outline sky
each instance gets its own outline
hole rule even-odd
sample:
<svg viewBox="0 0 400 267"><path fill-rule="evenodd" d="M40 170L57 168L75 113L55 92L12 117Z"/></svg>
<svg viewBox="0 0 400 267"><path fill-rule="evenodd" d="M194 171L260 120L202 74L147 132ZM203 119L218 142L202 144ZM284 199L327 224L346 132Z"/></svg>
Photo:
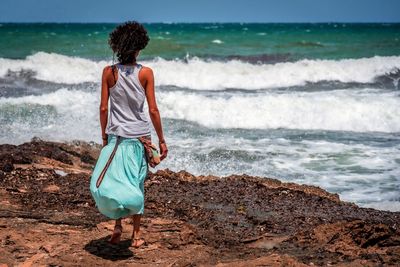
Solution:
<svg viewBox="0 0 400 267"><path fill-rule="evenodd" d="M136 20L142 22L267 22L400 22L400 0L229 0L144 0L140 1L130 0L120 0L116 1L110 0L0 0L0 22L122 22L128 20Z"/></svg>

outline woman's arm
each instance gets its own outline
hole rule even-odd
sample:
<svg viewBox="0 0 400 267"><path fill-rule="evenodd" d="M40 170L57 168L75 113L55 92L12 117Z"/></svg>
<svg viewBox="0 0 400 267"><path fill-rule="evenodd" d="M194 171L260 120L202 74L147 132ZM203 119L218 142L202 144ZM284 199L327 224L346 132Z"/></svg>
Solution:
<svg viewBox="0 0 400 267"><path fill-rule="evenodd" d="M107 135L105 132L106 127L108 118L108 110L109 90L110 86L109 85L110 75L113 75L112 70L110 66L108 66L103 69L101 88L101 97L99 113L100 113L100 117L101 131L103 142L103 146L107 145Z"/></svg>
<svg viewBox="0 0 400 267"><path fill-rule="evenodd" d="M161 119L157 105L156 101L154 85L154 77L152 69L144 66L140 72L139 78L143 86L144 83L144 87L149 110L149 114L152 122L157 134L159 141L159 145L161 154L160 158L163 159L167 156L168 151L166 143L164 138L162 126Z"/></svg>

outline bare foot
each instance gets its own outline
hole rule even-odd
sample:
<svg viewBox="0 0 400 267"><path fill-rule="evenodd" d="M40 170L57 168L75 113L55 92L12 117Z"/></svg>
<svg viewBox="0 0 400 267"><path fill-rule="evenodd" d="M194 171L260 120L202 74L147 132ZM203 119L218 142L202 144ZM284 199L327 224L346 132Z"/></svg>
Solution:
<svg viewBox="0 0 400 267"><path fill-rule="evenodd" d="M120 225L115 225L114 230L111 237L108 241L108 242L112 244L116 244L120 242L121 237L122 233L122 226Z"/></svg>
<svg viewBox="0 0 400 267"><path fill-rule="evenodd" d="M134 246L132 247L138 248L142 246L142 245L146 245L146 241L142 238L133 238L132 241L131 246Z"/></svg>

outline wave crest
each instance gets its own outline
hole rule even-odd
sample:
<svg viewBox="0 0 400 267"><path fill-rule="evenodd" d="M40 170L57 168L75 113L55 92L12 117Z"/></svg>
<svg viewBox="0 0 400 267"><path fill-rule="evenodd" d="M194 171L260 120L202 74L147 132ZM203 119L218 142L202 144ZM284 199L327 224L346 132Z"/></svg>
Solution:
<svg viewBox="0 0 400 267"><path fill-rule="evenodd" d="M379 90L339 90L327 92L315 92L311 93L295 92L288 94L271 93L263 94L249 94L217 95L209 96L201 94L181 91L158 91L157 100L161 114L165 118L189 121L211 128L271 129L284 128L288 129L348 131L361 132L400 132L400 109L398 92L383 92ZM35 104L54 106L64 121L61 125L72 125L80 131L96 131L95 127L88 129L87 125L97 125L99 92L85 92L78 90L61 89L52 93L38 96L27 96L15 98L0 98L0 112L10 105Z"/></svg>
<svg viewBox="0 0 400 267"><path fill-rule="evenodd" d="M400 132L400 107L396 93L364 93L355 91L351 92L339 90L328 92L279 94L247 95L235 95L231 97L208 97L203 95L180 92L159 93L159 101L163 115L169 118L186 120L198 123L207 127L219 128L268 129L284 128L289 129L302 129L366 132Z"/></svg>
<svg viewBox="0 0 400 267"><path fill-rule="evenodd" d="M323 81L337 81L345 83L372 83L379 77L393 73L400 69L400 56L394 56L384 57L377 56L370 58L333 60L302 60L295 62L286 62L271 64L253 64L235 60L230 60L225 62L217 61L209 61L195 57L183 60L166 60L162 58L141 62L145 65L154 68L157 86L174 86L184 88L207 90L240 89L247 89L251 90L276 88L296 86L302 86L308 83L315 83ZM0 58L0 76L4 77L8 72L33 71L36 79L57 83L74 84L86 82L100 83L102 68L111 63L107 61L94 61L87 59L66 56L52 53L39 52L21 60L17 60Z"/></svg>

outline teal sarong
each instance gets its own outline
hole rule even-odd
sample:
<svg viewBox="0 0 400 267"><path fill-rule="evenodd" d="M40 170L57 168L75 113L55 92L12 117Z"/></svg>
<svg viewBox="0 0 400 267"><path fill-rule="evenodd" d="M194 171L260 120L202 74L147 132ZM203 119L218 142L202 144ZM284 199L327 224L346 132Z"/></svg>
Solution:
<svg viewBox="0 0 400 267"><path fill-rule="evenodd" d="M108 140L108 144L102 148L101 152L94 169L90 181L90 190L99 211L106 216L113 219L117 219L135 214L143 214L144 210L144 182L148 173L148 168L144 153L145 153L143 144L137 138L130 138L118 137L114 135L109 135ZM102 179L100 185L98 180L103 171L104 175ZM114 155L107 168L105 168L112 154ZM116 148L114 153L112 151Z"/></svg>

